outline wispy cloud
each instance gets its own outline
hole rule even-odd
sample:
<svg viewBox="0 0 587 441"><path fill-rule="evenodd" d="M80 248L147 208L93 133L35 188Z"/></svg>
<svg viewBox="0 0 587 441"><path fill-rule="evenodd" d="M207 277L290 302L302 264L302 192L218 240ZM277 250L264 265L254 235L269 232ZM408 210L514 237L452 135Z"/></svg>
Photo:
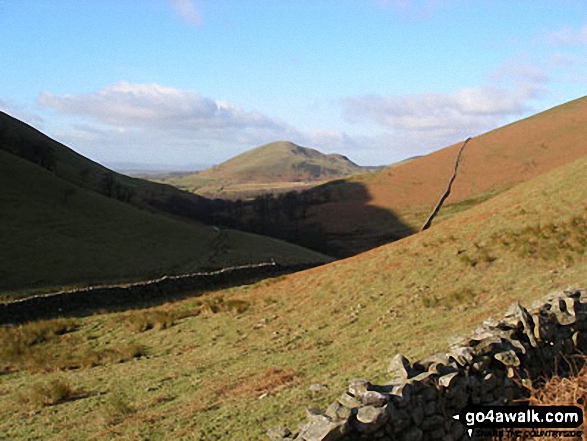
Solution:
<svg viewBox="0 0 587 441"><path fill-rule="evenodd" d="M188 25L196 27L202 25L203 21L195 0L171 0L171 5L174 10L179 17L185 21Z"/></svg>
<svg viewBox="0 0 587 441"><path fill-rule="evenodd" d="M480 134L506 123L508 119L532 112L528 102L538 96L543 89L542 83L547 79L539 70L521 66L506 66L499 75L514 83L512 89L497 85L485 85L475 88L464 88L454 93L444 94L433 93L425 94L383 96L373 94L346 98L342 102L344 118L351 123L371 122L389 131L380 136L379 143L409 146L412 151L429 151L456 142L460 139Z"/></svg>
<svg viewBox="0 0 587 441"><path fill-rule="evenodd" d="M78 116L79 120L73 120L52 134L64 143L92 154L97 158L104 156L104 151L117 152L119 159L125 160L165 149L169 160L176 163L183 155L198 159L200 154L204 154L212 160L224 160L249 148L277 140L289 140L298 144L318 148L326 152L338 152L353 156L353 152L361 151L365 145L371 146L373 142L352 137L342 131L321 129L302 131L279 119L270 117L257 111L247 110L225 101L204 97L192 91L154 84L139 84L122 81L88 94L76 95L56 95L46 91L38 96L37 102L41 107L53 109L62 114Z"/></svg>
<svg viewBox="0 0 587 441"><path fill-rule="evenodd" d="M547 35L552 43L559 45L564 46L570 46L587 45L587 23L581 28L579 29L566 26L556 31L551 32Z"/></svg>
<svg viewBox="0 0 587 441"><path fill-rule="evenodd" d="M247 144L259 142L268 139L282 138L297 133L295 129L279 119L268 117L257 111L247 111L228 102L204 97L194 92L155 84L138 84L121 81L90 94L78 95L55 95L48 92L42 93L37 100L39 105L51 108L63 113L91 117L104 124L119 129L138 129L152 133L159 132L177 138L186 138L196 142L200 140L217 140Z"/></svg>
<svg viewBox="0 0 587 441"><path fill-rule="evenodd" d="M33 126L38 129L43 128L44 123L44 119L36 113L30 111L19 105L14 104L7 100L0 99L0 111L4 112L11 116L29 124Z"/></svg>

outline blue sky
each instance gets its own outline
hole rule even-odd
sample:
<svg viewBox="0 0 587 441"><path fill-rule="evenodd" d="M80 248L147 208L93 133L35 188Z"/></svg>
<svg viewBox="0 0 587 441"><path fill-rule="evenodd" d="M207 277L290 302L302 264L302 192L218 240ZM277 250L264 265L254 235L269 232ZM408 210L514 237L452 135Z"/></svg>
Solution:
<svg viewBox="0 0 587 441"><path fill-rule="evenodd" d="M107 165L130 163L181 168L192 165L217 163L253 147L283 138L322 151L343 153L364 166L384 164L430 152L584 95L587 84L587 5L585 1L385 0L0 0L0 108L91 158Z"/></svg>

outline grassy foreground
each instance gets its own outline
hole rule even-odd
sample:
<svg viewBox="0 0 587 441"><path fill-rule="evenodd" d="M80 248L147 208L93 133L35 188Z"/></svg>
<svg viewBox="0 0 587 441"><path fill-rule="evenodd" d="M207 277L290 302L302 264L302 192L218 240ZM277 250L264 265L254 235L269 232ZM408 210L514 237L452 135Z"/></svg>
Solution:
<svg viewBox="0 0 587 441"><path fill-rule="evenodd" d="M283 422L293 428L304 419L305 406L325 406L343 391L349 379L358 376L384 382L387 361L399 351L413 359L446 349L449 335L468 332L490 316L502 316L504 307L517 300L528 305L551 290L584 285L587 272L587 174L587 157L504 192L417 235L323 267L160 307L154 310L98 315L65 323L39 323L3 330L2 341L17 341L11 350L0 352L0 438L17 439L135 439L262 440L267 428ZM309 385L317 383L323 386L322 392L310 392Z"/></svg>

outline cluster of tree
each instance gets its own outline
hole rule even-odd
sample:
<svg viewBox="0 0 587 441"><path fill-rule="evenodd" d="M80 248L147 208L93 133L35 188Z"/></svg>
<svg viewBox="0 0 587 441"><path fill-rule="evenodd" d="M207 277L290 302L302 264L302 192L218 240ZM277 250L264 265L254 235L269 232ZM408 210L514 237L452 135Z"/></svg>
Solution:
<svg viewBox="0 0 587 441"><path fill-rule="evenodd" d="M0 146L6 150L40 166L48 170L53 170L57 162L54 148L48 144L39 140L29 136L24 137L13 127L5 127L0 134Z"/></svg>
<svg viewBox="0 0 587 441"><path fill-rule="evenodd" d="M201 220L206 222L273 237L301 245L318 251L327 252L327 237L322 227L311 219L310 210L312 206L326 202L329 198L329 193L325 191L303 192L299 193L293 191L277 195L261 195L251 200L245 201L239 199L235 201L216 199L207 201L208 208L205 216Z"/></svg>

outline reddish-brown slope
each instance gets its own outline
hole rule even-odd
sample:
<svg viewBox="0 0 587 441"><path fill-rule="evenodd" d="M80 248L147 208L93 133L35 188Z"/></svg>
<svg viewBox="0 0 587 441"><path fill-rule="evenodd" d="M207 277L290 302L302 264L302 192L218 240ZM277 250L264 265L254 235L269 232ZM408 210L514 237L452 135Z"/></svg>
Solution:
<svg viewBox="0 0 587 441"><path fill-rule="evenodd" d="M416 230L420 228L444 191L452 173L461 142L441 150L398 166L370 175L362 175L334 184L328 184L312 191L328 194L328 201L310 208L308 221L320 224L331 241L339 242L336 246L350 254L371 248L397 235L407 235L406 226ZM473 138L465 148L451 193L444 206L456 203L494 191L498 191L526 181L587 154L587 96ZM384 212L392 214L401 221L389 226L385 221ZM404 231L395 231L398 227Z"/></svg>

